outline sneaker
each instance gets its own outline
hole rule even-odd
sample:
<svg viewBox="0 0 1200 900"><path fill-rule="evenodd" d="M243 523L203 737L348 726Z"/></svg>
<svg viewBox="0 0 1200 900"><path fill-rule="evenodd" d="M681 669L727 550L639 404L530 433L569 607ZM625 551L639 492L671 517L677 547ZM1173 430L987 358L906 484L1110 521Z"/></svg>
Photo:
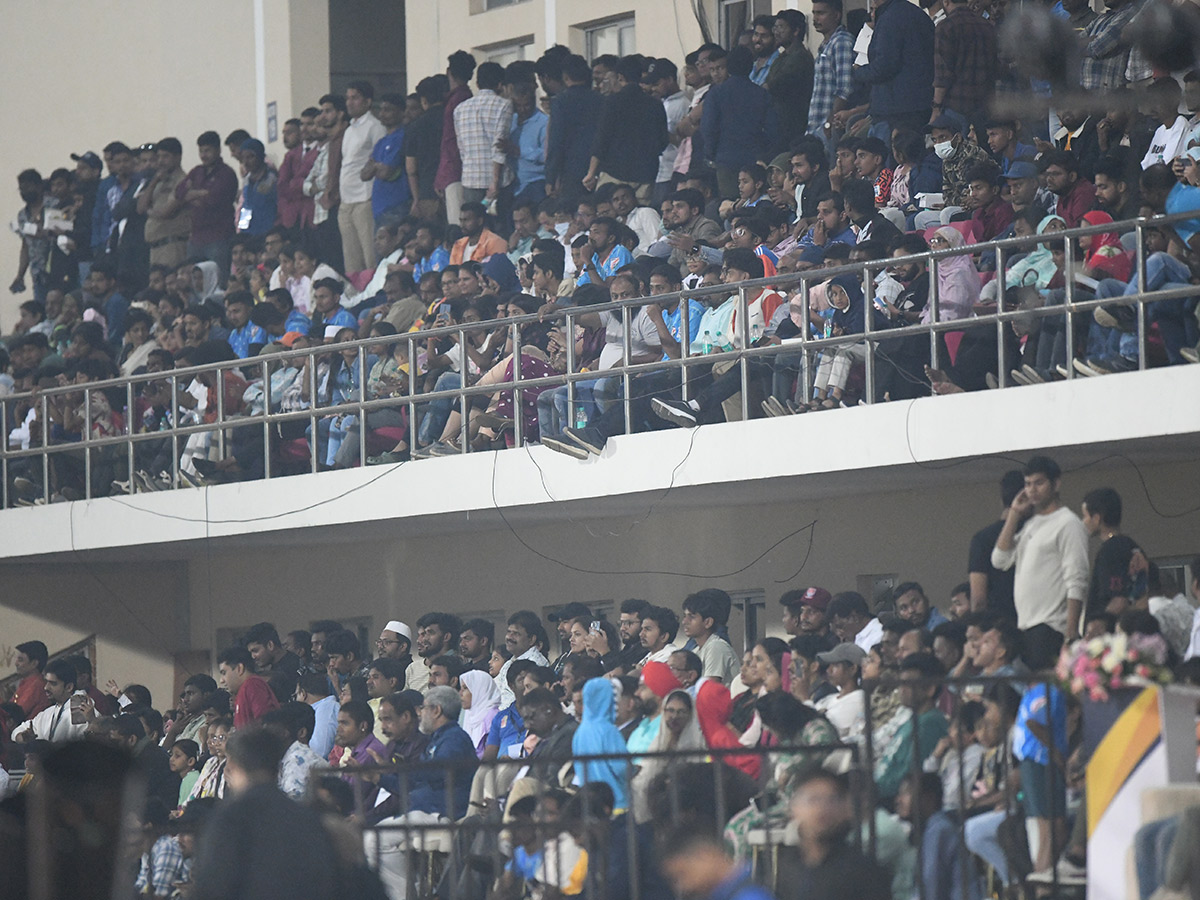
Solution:
<svg viewBox="0 0 1200 900"><path fill-rule="evenodd" d="M133 479L123 481L119 480L113 480L111 484L111 489L114 494L132 494L134 489Z"/></svg>
<svg viewBox="0 0 1200 900"><path fill-rule="evenodd" d="M1064 365L1060 364L1055 367L1056 371L1061 378L1065 380L1070 378L1070 370Z"/></svg>
<svg viewBox="0 0 1200 900"><path fill-rule="evenodd" d="M461 455L461 447L456 443L452 441L440 441L427 448L427 457L443 457Z"/></svg>
<svg viewBox="0 0 1200 900"><path fill-rule="evenodd" d="M985 376L985 380L989 389L999 389L999 383L995 374L989 371Z"/></svg>
<svg viewBox="0 0 1200 900"><path fill-rule="evenodd" d="M595 427L589 426L582 428L566 428L563 433L566 438L593 454L599 455L603 452L607 438Z"/></svg>
<svg viewBox="0 0 1200 900"><path fill-rule="evenodd" d="M215 462L211 460L197 457L193 457L192 462L193 466L198 474L203 477L207 477L213 474L217 471Z"/></svg>
<svg viewBox="0 0 1200 900"><path fill-rule="evenodd" d="M1102 327L1115 329L1129 333L1136 331L1136 325L1137 315L1132 306L1122 305L1113 305L1108 307L1097 307L1093 312L1093 317L1096 323Z"/></svg>
<svg viewBox="0 0 1200 900"><path fill-rule="evenodd" d="M1189 348L1185 347L1180 349L1180 355L1189 363L1195 364L1200 363L1200 351L1196 348Z"/></svg>
<svg viewBox="0 0 1200 900"><path fill-rule="evenodd" d="M160 489L156 481L145 471L140 470L134 472L131 480L135 485L138 492L158 492Z"/></svg>
<svg viewBox="0 0 1200 900"><path fill-rule="evenodd" d="M1086 883L1086 868L1075 863L1063 856L1058 860L1053 868L1032 873L1028 876L1027 881L1042 884L1051 884L1055 882L1062 885L1080 885Z"/></svg>
<svg viewBox="0 0 1200 900"><path fill-rule="evenodd" d="M13 490L17 497L32 500L42 495L42 489L35 483L27 478L18 476L14 478L13 485Z"/></svg>
<svg viewBox="0 0 1200 900"><path fill-rule="evenodd" d="M65 501L72 502L80 501L84 499L83 493L71 487L62 487L58 493Z"/></svg>
<svg viewBox="0 0 1200 900"><path fill-rule="evenodd" d="M1076 357L1073 361L1074 369L1078 374L1089 377L1094 377L1103 374L1094 369L1082 360Z"/></svg>
<svg viewBox="0 0 1200 900"><path fill-rule="evenodd" d="M585 460L589 458L589 451L583 447L564 437L555 437L545 436L541 438L541 443L545 446L555 451L580 460Z"/></svg>
<svg viewBox="0 0 1200 900"><path fill-rule="evenodd" d="M513 419L509 417L505 417L489 412L482 412L475 415L474 420L482 427L487 427L497 431L507 428L513 427L514 423Z"/></svg>
<svg viewBox="0 0 1200 900"><path fill-rule="evenodd" d="M786 407L789 413L790 414L795 415L807 410L801 405L796 403L796 401L792 399L788 399L786 402Z"/></svg>
<svg viewBox="0 0 1200 900"><path fill-rule="evenodd" d="M767 416L772 417L780 417L790 415L790 412L778 398L772 396L765 399L762 403L763 409Z"/></svg>
<svg viewBox="0 0 1200 900"><path fill-rule="evenodd" d="M206 485L203 477L189 473L184 468L179 469L180 487L194 487L198 488Z"/></svg>
<svg viewBox="0 0 1200 900"><path fill-rule="evenodd" d="M1023 372L1019 369L1014 369L1010 371L1010 379L1016 384L1024 386L1028 386L1030 382Z"/></svg>
<svg viewBox="0 0 1200 900"><path fill-rule="evenodd" d="M652 409L660 418L672 424L682 427L695 427L699 424L697 415L699 408L695 401L683 401L665 400L661 398L652 398Z"/></svg>
<svg viewBox="0 0 1200 900"><path fill-rule="evenodd" d="M1040 372L1033 367L1027 364L1021 366L1021 371L1025 374L1028 379L1030 384L1036 384L1045 383L1045 380Z"/></svg>

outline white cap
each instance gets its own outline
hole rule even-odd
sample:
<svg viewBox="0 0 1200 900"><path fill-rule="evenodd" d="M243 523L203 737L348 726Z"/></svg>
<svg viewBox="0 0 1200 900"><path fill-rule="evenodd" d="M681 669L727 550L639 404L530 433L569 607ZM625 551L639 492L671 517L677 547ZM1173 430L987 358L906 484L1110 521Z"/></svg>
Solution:
<svg viewBox="0 0 1200 900"><path fill-rule="evenodd" d="M336 337L339 331L341 331L344 326L332 325L326 325L324 333L324 337L326 340L331 339Z"/></svg>
<svg viewBox="0 0 1200 900"><path fill-rule="evenodd" d="M412 638L411 629L405 624L397 620L391 620L385 625L383 630L389 631L401 635L411 642Z"/></svg>

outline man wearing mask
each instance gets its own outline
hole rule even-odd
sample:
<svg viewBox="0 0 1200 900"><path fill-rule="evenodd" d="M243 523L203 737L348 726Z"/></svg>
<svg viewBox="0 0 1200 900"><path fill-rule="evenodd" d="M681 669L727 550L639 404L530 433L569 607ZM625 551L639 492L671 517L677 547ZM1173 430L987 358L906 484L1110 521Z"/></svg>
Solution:
<svg viewBox="0 0 1200 900"><path fill-rule="evenodd" d="M948 110L939 115L930 123L928 131L933 141L933 150L942 162L943 184L943 206L941 210L928 210L918 214L915 220L915 227L919 230L939 224L948 224L951 215L963 209L969 192L968 173L973 166L991 159L986 152L967 138L968 125L965 119L956 113Z"/></svg>

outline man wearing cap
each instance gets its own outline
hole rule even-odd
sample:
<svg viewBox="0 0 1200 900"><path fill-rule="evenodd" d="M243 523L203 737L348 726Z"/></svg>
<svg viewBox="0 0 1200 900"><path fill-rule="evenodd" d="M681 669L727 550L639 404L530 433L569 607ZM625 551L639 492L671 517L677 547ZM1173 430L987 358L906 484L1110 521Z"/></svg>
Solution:
<svg viewBox="0 0 1200 900"><path fill-rule="evenodd" d="M242 143L239 151L242 164L246 171L246 176L242 191L242 201L237 229L239 233L257 236L265 235L275 223L277 216L277 193L278 175L265 161L265 148L262 142L250 137Z"/></svg>
<svg viewBox="0 0 1200 900"><path fill-rule="evenodd" d="M812 586L805 589L785 592L780 599L780 603L784 608L782 623L785 631L791 636L809 635L826 638L832 641L827 610L831 595L827 590L821 587Z"/></svg>
<svg viewBox="0 0 1200 900"><path fill-rule="evenodd" d="M661 58L652 60L641 80L642 87L652 96L662 101L666 115L669 143L659 156L659 166L651 201L656 208L661 206L662 201L670 191L681 137L678 133L679 125L690 109L690 100L678 85L678 69L670 59Z"/></svg>
<svg viewBox="0 0 1200 900"><path fill-rule="evenodd" d="M934 118L927 129L933 140L933 150L942 162L943 188L943 210L928 210L917 215L915 225L918 230L938 224L948 224L952 215L962 210L968 194L967 172L976 164L989 160L988 154L967 138L968 123L962 116L948 109Z"/></svg>
<svg viewBox="0 0 1200 900"><path fill-rule="evenodd" d="M221 158L221 137L213 130L200 135L197 141L200 163L192 169L176 189L176 197L190 208L191 232L187 247L187 256L211 260L217 263L220 283L224 285L227 280L231 263L231 242L235 229L233 207L238 191L237 175Z"/></svg>
<svg viewBox="0 0 1200 900"><path fill-rule="evenodd" d="M576 618L591 618L593 614L587 606L578 602L570 602L559 610L551 613L546 617L555 625L562 645L568 648L556 658L553 664L554 671L560 675L563 667L571 655L569 644L569 639L571 628L571 621Z"/></svg>
<svg viewBox="0 0 1200 900"><path fill-rule="evenodd" d="M838 730L839 737L844 741L856 741L861 737L865 723L865 695L859 684L861 665L867 654L861 647L854 643L844 642L827 652L817 654L817 660L825 667L827 680L838 690L813 704Z"/></svg>
<svg viewBox="0 0 1200 900"><path fill-rule="evenodd" d="M1051 195L1049 200L1044 196L1049 194L1040 188L1036 163L1023 160L1018 160L1010 165L1008 173L1001 176L1002 189L1001 196L1007 201L1014 211L1014 216L1026 209L1033 208L1044 217L1048 208L1053 208L1054 202Z"/></svg>
<svg viewBox="0 0 1200 900"><path fill-rule="evenodd" d="M376 641L376 657L394 659L403 663L406 669L412 662L411 650L412 638L412 632L408 625L398 620L391 620L385 624Z"/></svg>
<svg viewBox="0 0 1200 900"><path fill-rule="evenodd" d="M79 280L81 284L90 270L92 254L93 217L103 164L98 155L90 150L79 154L71 153L71 159L76 162L75 175L75 190L83 199L75 214L73 231L71 237L79 267Z"/></svg>
<svg viewBox="0 0 1200 900"><path fill-rule="evenodd" d="M156 144L156 162L152 177L137 199L138 211L146 216L145 237L149 250L150 265L162 265L172 268L179 266L187 256L187 242L191 232L191 218L189 210L176 196L176 189L186 176L181 166L182 145L175 137L166 137Z"/></svg>

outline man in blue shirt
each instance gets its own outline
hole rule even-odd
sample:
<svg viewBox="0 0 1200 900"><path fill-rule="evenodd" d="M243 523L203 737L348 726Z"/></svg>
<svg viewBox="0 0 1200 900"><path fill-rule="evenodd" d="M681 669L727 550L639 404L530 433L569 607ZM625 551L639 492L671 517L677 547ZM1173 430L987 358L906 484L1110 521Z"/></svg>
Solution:
<svg viewBox="0 0 1200 900"><path fill-rule="evenodd" d="M773 27L776 16L767 14L756 17L752 24L751 44L755 58L749 78L756 85L764 87L772 67L781 54L781 49L777 44Z"/></svg>
<svg viewBox="0 0 1200 900"><path fill-rule="evenodd" d="M125 315L130 303L117 290L117 267L109 260L98 260L93 265L84 287L96 300L105 318L109 343L118 352L122 346L125 329Z"/></svg>
<svg viewBox="0 0 1200 900"><path fill-rule="evenodd" d="M274 226L277 216L277 173L265 162L265 147L261 141L251 138L242 143L240 150L241 161L247 172L242 192L242 204L237 229L239 233L262 236Z"/></svg>
<svg viewBox="0 0 1200 900"><path fill-rule="evenodd" d="M444 227L437 221L427 221L421 223L416 232L416 241L419 258L413 268L413 280L419 284L423 275L431 271L442 271L449 263L450 255L444 240Z"/></svg>
<svg viewBox="0 0 1200 900"><path fill-rule="evenodd" d="M339 305L343 287L336 278L324 278L317 281L313 286L314 311L311 320L310 334L318 330L323 335L327 327L332 326L351 328L357 332L358 322L354 315Z"/></svg>
<svg viewBox="0 0 1200 900"><path fill-rule="evenodd" d="M546 149L548 116L537 108L535 92L532 85L520 82L511 86L510 91L514 109L511 131L506 150L516 171L516 180L513 186L514 202L527 201L538 204L546 199Z"/></svg>
<svg viewBox="0 0 1200 900"><path fill-rule="evenodd" d="M396 93L389 93L382 96L377 109L379 121L388 131L374 146L371 156L360 173L363 181L373 180L371 199L373 216L377 229L386 218L402 218L408 214L411 202L411 193L405 167L404 149L406 97Z"/></svg>
<svg viewBox="0 0 1200 900"><path fill-rule="evenodd" d="M264 329L250 321L250 315L254 304L252 296L248 291L233 291L225 296L226 318L230 327L228 342L239 359L246 359L253 355L263 346L269 342L269 337Z"/></svg>
<svg viewBox="0 0 1200 900"><path fill-rule="evenodd" d="M510 666L505 678L514 695L514 702L509 706L499 710L492 721L485 744L483 760L488 761L499 758L510 758L510 748L521 746L526 736L526 730L524 721L517 708L525 692L525 673L538 667L534 661L526 659L516 659Z"/></svg>
<svg viewBox="0 0 1200 900"><path fill-rule="evenodd" d="M589 244L585 251L585 263L582 272L576 281L577 285L592 283L603 284L620 270L634 261L631 252L617 241L619 222L609 217L599 217L594 219L589 229Z"/></svg>
<svg viewBox="0 0 1200 900"><path fill-rule="evenodd" d="M720 199L738 198L737 178L739 169L769 157L777 135L777 116L769 93L750 79L753 62L749 49L735 46L727 56L729 76L719 84L714 85L705 96L701 124L704 151L716 167Z"/></svg>
<svg viewBox="0 0 1200 900"><path fill-rule="evenodd" d="M421 759L423 763L439 763L434 766L423 766L405 774L402 781L399 774L382 775L379 788L400 796L400 807L408 810L404 815L380 821L381 830L364 832L365 857L372 863L378 858L379 875L390 897L405 897L407 893L407 859L409 850L421 847L423 834L419 827L462 818L466 814L473 775L478 762L472 740L457 723L462 707L458 691L446 685L429 688L419 711L420 732L430 738ZM453 808L447 809L447 772L453 769Z"/></svg>

